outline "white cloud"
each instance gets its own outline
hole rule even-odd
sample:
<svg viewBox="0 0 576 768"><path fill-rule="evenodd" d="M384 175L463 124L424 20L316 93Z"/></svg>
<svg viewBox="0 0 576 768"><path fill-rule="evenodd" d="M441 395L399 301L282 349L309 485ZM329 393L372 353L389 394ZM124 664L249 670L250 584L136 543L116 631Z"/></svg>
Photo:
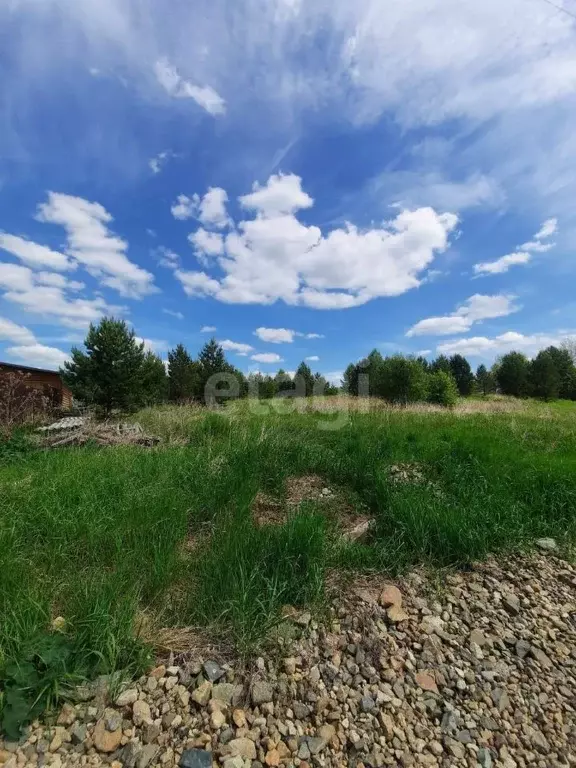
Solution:
<svg viewBox="0 0 576 768"><path fill-rule="evenodd" d="M342 381L344 374L343 370L334 371L326 372L323 375L326 380L331 384L335 386L340 387L342 383Z"/></svg>
<svg viewBox="0 0 576 768"><path fill-rule="evenodd" d="M214 116L224 114L226 110L225 100L210 86L197 86L182 78L176 69L171 65L167 59L161 58L155 64L154 69L158 81L170 96L177 98L191 98L201 107L210 114Z"/></svg>
<svg viewBox="0 0 576 768"><path fill-rule="evenodd" d="M29 345L8 347L5 352L10 359L27 366L50 369L53 370L58 368L70 359L69 355L61 350L56 348L43 345L39 343Z"/></svg>
<svg viewBox="0 0 576 768"><path fill-rule="evenodd" d="M216 256L224 253L224 241L222 235L216 232L210 232L201 228L189 235L188 239L195 249L197 255L206 256Z"/></svg>
<svg viewBox="0 0 576 768"><path fill-rule="evenodd" d="M28 329L26 327L17 325L7 318L0 317L0 341L7 341L22 345L32 345L36 344L36 339L33 333Z"/></svg>
<svg viewBox="0 0 576 768"><path fill-rule="evenodd" d="M163 310L164 313L173 317L177 319L181 320L185 319L183 313L165 308Z"/></svg>
<svg viewBox="0 0 576 768"><path fill-rule="evenodd" d="M283 359L281 356L275 353L259 353L251 356L250 358L256 362L269 364L281 362Z"/></svg>
<svg viewBox="0 0 576 768"><path fill-rule="evenodd" d="M257 217L238 223L239 232L230 232L225 239L225 252L216 262L225 275L217 279L204 272L178 270L174 273L190 296L208 295L227 303L245 303L270 304L278 300L323 309L343 308L360 305L380 296L396 296L420 285L424 271L432 262L436 253L447 249L449 233L455 229L458 219L451 213L438 214L430 208L399 212L386 226L362 231L351 224L323 235L319 227L303 225L294 214L299 208L308 207L314 202L301 188L301 178L292 175L270 177L268 184L241 198L241 204L257 210Z"/></svg>
<svg viewBox="0 0 576 768"><path fill-rule="evenodd" d="M416 353L418 357L419 356L426 357L432 354L432 350L428 349L422 349L424 350L420 350Z"/></svg>
<svg viewBox="0 0 576 768"><path fill-rule="evenodd" d="M16 304L29 313L43 316L56 318L59 324L74 328L85 328L92 322L96 322L104 315L120 314L124 311L123 307L108 305L101 296L91 300L85 299L69 299L61 288L50 286L34 285L15 287L4 294L4 299ZM1 284L1 270L0 272L0 286Z"/></svg>
<svg viewBox="0 0 576 768"><path fill-rule="evenodd" d="M541 241L551 236L557 232L558 228L558 223L556 218L550 218L543 222L542 226L534 236L534 239L519 246L519 251L504 256L494 261L479 263L474 265L474 271L476 275L500 274L507 272L512 266L528 264L532 258L532 252L546 252L554 247L555 243L542 243Z"/></svg>
<svg viewBox="0 0 576 768"><path fill-rule="evenodd" d="M39 205L37 219L43 222L57 224L64 227L67 233L67 254L83 265L88 272L105 286L117 290L123 297L140 298L157 290L153 283L154 279L153 275L130 261L126 254L128 244L109 230L107 225L114 219L99 203L88 201L82 198L53 192L48 192L48 202Z"/></svg>
<svg viewBox="0 0 576 768"><path fill-rule="evenodd" d="M323 334L315 333L305 333L307 334L303 334L305 339L321 339L325 338Z"/></svg>
<svg viewBox="0 0 576 768"><path fill-rule="evenodd" d="M544 221L540 229L534 236L535 240L540 240L545 239L555 234L558 230L558 223L557 218L550 218Z"/></svg>
<svg viewBox="0 0 576 768"><path fill-rule="evenodd" d="M184 194L178 195L176 202L172 205L171 210L173 216L180 220L196 218L207 227L226 228L231 222L226 210L226 204L228 200L227 192L219 187L210 187L202 198L196 193L190 196Z"/></svg>
<svg viewBox="0 0 576 768"><path fill-rule="evenodd" d="M158 355L168 349L168 344L165 340L151 339L136 336L135 339L138 344L144 344L144 349Z"/></svg>
<svg viewBox="0 0 576 768"><path fill-rule="evenodd" d="M163 246L160 246L153 252L157 257L159 265L174 270L178 268L180 263L180 256L173 251Z"/></svg>
<svg viewBox="0 0 576 768"><path fill-rule="evenodd" d="M428 318L418 322L405 335L409 337L423 335L445 335L467 332L475 322L506 316L521 309L513 303L515 297L510 295L489 295L476 294L468 298L452 315Z"/></svg>
<svg viewBox="0 0 576 768"><path fill-rule="evenodd" d="M203 333L212 333L216 331L218 329L214 326L210 326L206 325L201 327L200 332Z"/></svg>
<svg viewBox="0 0 576 768"><path fill-rule="evenodd" d="M256 181L253 185L253 191L239 198L241 205L248 210L253 210L266 217L276 217L282 215L292 214L301 209L313 207L314 201L301 187L301 178L293 174L284 175L279 174L270 176L266 185L262 186Z"/></svg>
<svg viewBox="0 0 576 768"><path fill-rule="evenodd" d="M281 328L270 328L260 327L255 330L254 334L262 341L269 343L292 343L296 335L295 331L289 329Z"/></svg>
<svg viewBox="0 0 576 768"><path fill-rule="evenodd" d="M307 361L312 362L316 362L320 360L319 356L313 355L312 356L308 356L304 359Z"/></svg>
<svg viewBox="0 0 576 768"><path fill-rule="evenodd" d="M33 285L33 273L29 268L14 264L0 262L0 288L17 291L24 291L32 289Z"/></svg>
<svg viewBox="0 0 576 768"><path fill-rule="evenodd" d="M515 252L504 256L492 262L483 262L474 265L474 271L476 275L485 274L499 274L507 272L512 266L526 264L531 260L531 254L527 252Z"/></svg>
<svg viewBox="0 0 576 768"><path fill-rule="evenodd" d="M173 217L179 220L184 220L192 218L195 216L198 209L199 201L198 194L191 197L183 194L179 194L176 201L172 206L171 211Z"/></svg>
<svg viewBox="0 0 576 768"><path fill-rule="evenodd" d="M519 351L531 356L547 346L560 344L571 336L567 333L525 335L513 331L509 331L492 338L484 337L475 337L453 340L438 345L437 350L438 354L452 355L458 353L464 355L486 357L490 358L511 351Z"/></svg>
<svg viewBox="0 0 576 768"><path fill-rule="evenodd" d="M174 153L170 150L166 150L161 152L155 157L149 160L149 166L152 171L155 175L160 173L162 169L171 158L175 157Z"/></svg>
<svg viewBox="0 0 576 768"><path fill-rule="evenodd" d="M10 234L0 233L0 248L8 252L17 257L26 264L32 267L49 267L55 270L67 270L76 268L76 264L72 262L63 254L52 250L44 246L23 238Z"/></svg>
<svg viewBox="0 0 576 768"><path fill-rule="evenodd" d="M230 340L226 340L219 342L221 347L226 351L231 351L236 353L242 356L246 356L249 352L253 351L253 347L247 344L235 342Z"/></svg>
<svg viewBox="0 0 576 768"><path fill-rule="evenodd" d="M220 228L226 227L230 221L226 209L226 204L228 200L228 196L226 191L219 187L210 187L199 203L199 219L204 225Z"/></svg>

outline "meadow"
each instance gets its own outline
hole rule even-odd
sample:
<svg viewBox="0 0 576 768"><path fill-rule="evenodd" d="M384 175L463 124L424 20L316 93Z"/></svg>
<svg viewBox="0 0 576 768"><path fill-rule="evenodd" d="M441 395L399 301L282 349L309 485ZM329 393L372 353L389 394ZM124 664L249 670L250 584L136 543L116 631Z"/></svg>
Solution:
<svg viewBox="0 0 576 768"><path fill-rule="evenodd" d="M393 575L418 563L438 567L463 567L489 553L530 549L537 537L553 537L567 553L576 539L576 408L573 403L538 404L533 401L467 400L451 412L430 406L402 408L372 406L333 397L314 407L308 401L289 414L269 403L238 402L216 412L181 405L145 409L133 417L146 431L163 439L157 448L91 447L39 450L24 433L0 447L0 726L23 722L78 679L121 669L134 673L172 646L178 652L203 637L236 653L249 653L265 640L285 606L321 606L329 574L385 572ZM350 542L342 534L343 525L357 517L374 521L364 541ZM290 500L289 490L299 478L318 478L328 488Z"/></svg>

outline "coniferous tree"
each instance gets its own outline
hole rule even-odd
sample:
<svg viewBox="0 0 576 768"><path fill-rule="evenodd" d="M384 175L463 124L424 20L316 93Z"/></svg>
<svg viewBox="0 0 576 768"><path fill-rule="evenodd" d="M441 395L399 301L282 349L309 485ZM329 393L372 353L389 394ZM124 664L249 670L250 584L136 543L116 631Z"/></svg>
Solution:
<svg viewBox="0 0 576 768"><path fill-rule="evenodd" d="M198 384L198 367L182 344L178 344L175 348L168 353L169 398L173 401L180 402L192 399L197 394Z"/></svg>
<svg viewBox="0 0 576 768"><path fill-rule="evenodd" d="M298 391L304 396L308 397L313 394L314 382L314 377L310 368L304 361L298 367L294 378Z"/></svg>
<svg viewBox="0 0 576 768"><path fill-rule="evenodd" d="M163 402L167 399L168 393L168 378L164 363L161 358L149 350L145 355L142 365L141 373L142 399L143 404L148 406L158 404Z"/></svg>
<svg viewBox="0 0 576 768"><path fill-rule="evenodd" d="M460 396L467 396L471 394L474 386L474 377L469 363L466 358L459 354L455 354L449 359L450 370L455 380Z"/></svg>
<svg viewBox="0 0 576 768"><path fill-rule="evenodd" d="M451 374L452 372L449 359L445 355L441 355L433 361L430 367L432 371L438 371L440 370Z"/></svg>
<svg viewBox="0 0 576 768"><path fill-rule="evenodd" d="M479 392L485 396L494 392L496 387L496 385L493 373L487 369L485 365L481 364L477 367L476 378L476 383Z"/></svg>
<svg viewBox="0 0 576 768"><path fill-rule="evenodd" d="M64 381L70 388L76 398L101 409L108 415L113 410L132 410L141 405L143 398L141 374L144 357L144 344L137 342L134 331L129 329L125 321L112 318L103 318L98 325L91 324L84 343L86 353L74 347L71 353L72 360L65 363L60 372Z"/></svg>
<svg viewBox="0 0 576 768"><path fill-rule="evenodd" d="M529 390L531 395L545 400L549 400L558 398L561 386L561 377L557 367L554 355L548 349L542 351L530 362L529 371Z"/></svg>

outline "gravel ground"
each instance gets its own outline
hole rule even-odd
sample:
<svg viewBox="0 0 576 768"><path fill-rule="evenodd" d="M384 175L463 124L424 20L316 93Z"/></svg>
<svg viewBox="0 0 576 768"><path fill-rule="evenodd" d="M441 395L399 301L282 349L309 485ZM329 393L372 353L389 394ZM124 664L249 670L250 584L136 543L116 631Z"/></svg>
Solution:
<svg viewBox="0 0 576 768"><path fill-rule="evenodd" d="M0 743L0 764L5 768L24 766L112 766L116 768L188 767L260 768L264 766L353 766L357 768L376 766L534 766L540 768L576 765L576 569L552 554L478 563L470 571L437 575L416 572L394 585L367 578L343 590L324 620L317 622L307 614L291 615L266 659L258 658L248 672L210 659L162 664L109 700L107 679L78 692L83 701L65 705L51 729L35 722L19 743Z"/></svg>

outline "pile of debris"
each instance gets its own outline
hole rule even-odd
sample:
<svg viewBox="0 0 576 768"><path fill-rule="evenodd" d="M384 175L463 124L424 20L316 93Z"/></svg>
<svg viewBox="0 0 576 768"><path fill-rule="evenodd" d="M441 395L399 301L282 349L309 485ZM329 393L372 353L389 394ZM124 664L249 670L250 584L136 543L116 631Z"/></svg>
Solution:
<svg viewBox="0 0 576 768"><path fill-rule="evenodd" d="M90 445L104 446L131 445L150 447L157 445L161 440L157 437L145 434L140 424L121 422L117 423L99 422L83 417L68 417L37 431L43 433L40 444L44 447L51 448Z"/></svg>

